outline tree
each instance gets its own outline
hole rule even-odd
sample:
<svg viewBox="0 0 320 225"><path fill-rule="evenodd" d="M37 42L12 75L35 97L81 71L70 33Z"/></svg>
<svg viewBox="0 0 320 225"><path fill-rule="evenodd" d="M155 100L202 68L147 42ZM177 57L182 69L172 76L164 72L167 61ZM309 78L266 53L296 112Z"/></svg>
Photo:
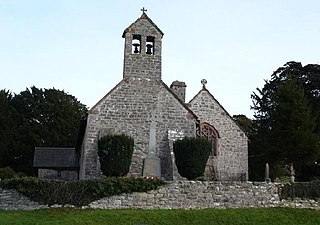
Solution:
<svg viewBox="0 0 320 225"><path fill-rule="evenodd" d="M245 116L245 115L240 114L238 115L233 115L233 118L246 134L249 139L250 139L251 136L253 131L253 121Z"/></svg>
<svg viewBox="0 0 320 225"><path fill-rule="evenodd" d="M320 150L319 143L319 132L318 128L319 116L319 98L320 82L314 81L316 72L320 75L320 67L317 65L309 65L303 68L300 63L290 62L273 73L270 80L266 82L262 89L257 89L258 94L254 93L252 97L254 104L252 108L256 110L255 115L254 133L252 143L252 149L255 155L264 156L257 160L260 170L267 161L271 165L271 172L273 176L279 175L277 169L281 164L288 163L294 163L298 179L306 179L309 175L304 173L302 168L308 164L314 162L318 159Z"/></svg>
<svg viewBox="0 0 320 225"><path fill-rule="evenodd" d="M6 167L7 166L9 161L16 155L14 149L15 144L16 140L17 120L19 116L16 110L11 106L11 102L13 97L11 93L8 91L4 90L0 90L0 168Z"/></svg>
<svg viewBox="0 0 320 225"><path fill-rule="evenodd" d="M34 147L39 146L71 147L75 146L80 123L81 116L85 113L86 109L85 105L81 104L75 97L59 90L54 89L39 89L34 86L21 92L13 97L10 97L9 106L15 114L14 117L15 128L14 133L14 142L10 144L9 154L5 153L8 158L4 166L9 166L16 170L30 175L33 174L32 164ZM5 131L6 135L10 135L10 131Z"/></svg>
<svg viewBox="0 0 320 225"><path fill-rule="evenodd" d="M316 160L319 155L319 136L314 132L315 126L315 121L311 114L311 109L308 104L302 88L297 84L295 80L287 80L279 87L275 97L276 111L274 114L274 119L273 126L270 133L272 140L273 140L271 145L272 149L271 159L274 162L286 161L294 164L298 176L301 180L304 177L301 170L303 165Z"/></svg>

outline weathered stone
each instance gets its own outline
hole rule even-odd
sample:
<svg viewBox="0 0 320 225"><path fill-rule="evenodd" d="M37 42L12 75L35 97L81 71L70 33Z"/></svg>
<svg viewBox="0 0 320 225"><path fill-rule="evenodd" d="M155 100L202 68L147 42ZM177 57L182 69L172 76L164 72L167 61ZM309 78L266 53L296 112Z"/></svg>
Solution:
<svg viewBox="0 0 320 225"><path fill-rule="evenodd" d="M228 180L233 181L242 181L248 179L248 140L245 134L233 119L205 87L189 102L190 109L198 116L201 123L204 122L211 125L219 132L218 145L216 156L212 156L208 161L206 170L209 176L214 175L215 179L226 181ZM215 171L209 171L211 167Z"/></svg>
<svg viewBox="0 0 320 225"><path fill-rule="evenodd" d="M212 95L204 88L192 99L188 105L184 103L186 84L175 80L171 89L163 83L161 75L162 53L162 41L163 33L151 20L145 13L139 18L124 31L123 36L125 38L124 57L123 79L88 112L87 124L81 151L80 170L80 179L93 179L101 176L98 154L98 139L104 135L123 133L134 138L134 149L129 174L134 176L149 175L143 171L143 162L145 158L151 155L159 158L161 169L161 178L168 180L183 180L176 167L173 151L173 142L184 137L195 137L198 123L208 123L216 129L217 141L215 150L217 154L209 157L206 172L212 179L225 180L238 180L244 181L248 179L248 159L247 138L244 133ZM157 115L157 121L152 121L152 115Z"/></svg>
<svg viewBox="0 0 320 225"><path fill-rule="evenodd" d="M113 209L137 208L146 209L191 209L214 208L273 207L307 208L320 210L320 202L313 200L304 200L300 199L288 200L280 200L278 194L278 188L277 184L271 183L225 183L217 182L203 183L184 181L182 182L172 182L157 190L146 193L140 193L124 194L100 199L91 203L87 206L80 207L84 209L88 208ZM30 210L42 208L48 208L48 206L42 205L31 201L27 198L13 190L0 189L0 210ZM54 205L53 207L75 207L70 205ZM220 187L217 189L211 186Z"/></svg>

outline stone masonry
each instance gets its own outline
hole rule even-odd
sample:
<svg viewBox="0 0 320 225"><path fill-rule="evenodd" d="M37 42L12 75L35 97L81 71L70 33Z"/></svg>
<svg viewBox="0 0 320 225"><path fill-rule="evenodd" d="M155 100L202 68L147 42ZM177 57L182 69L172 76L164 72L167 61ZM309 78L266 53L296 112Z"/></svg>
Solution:
<svg viewBox="0 0 320 225"><path fill-rule="evenodd" d="M79 175L80 179L93 179L101 176L97 146L99 138L107 134L119 134L123 133L130 136L134 139L134 150L129 175L142 176L143 164L149 153L149 142L151 118L151 112L155 112L156 122L156 148L155 157L160 159L161 177L166 180L176 180L181 179L176 167L173 151L173 142L184 137L195 137L200 122L208 122L218 130L220 137L219 155L209 159L208 165L215 168L215 178L221 180L238 180L241 176L246 181L248 177L247 154L247 139L245 135L221 106L217 104L209 92L207 96L199 93L190 103L191 108L185 102L185 82L175 81L171 86L172 90L162 81L161 72L162 61L161 57L163 32L155 25L144 11L141 16L125 30L122 37L125 37L123 79L93 107L88 112L86 128L81 149L80 170Z"/></svg>
<svg viewBox="0 0 320 225"><path fill-rule="evenodd" d="M132 162L130 169L130 174L133 175L141 176L143 159L147 156L148 150L149 130L151 119L151 111L156 109L157 115L157 153L161 160L162 176L168 180L172 180L172 152L169 147L170 145L169 135L174 131L183 136L195 136L195 119L191 112L178 103L180 102L169 92L164 84L160 81L151 81L130 79L121 81L112 92L106 96L89 112L87 128L82 152L83 160L81 177L85 179L98 178L99 174L97 147L98 138L106 134L117 134L124 133L134 138L134 150ZM171 140L174 137L170 136Z"/></svg>
<svg viewBox="0 0 320 225"><path fill-rule="evenodd" d="M299 199L291 200L280 200L278 194L280 185L273 183L257 183L247 182L243 183L237 182L211 182L189 181L177 181L171 182L157 190L141 193L124 194L100 199L91 203L87 206L81 208L106 209L126 209L130 208L149 209L191 209L214 208L244 208L277 207L307 208L320 210L320 202L313 200L303 200ZM27 198L13 190L0 189L0 210L31 210L50 207L47 205L42 205L31 201ZM60 205L54 205L50 208L65 207L75 207L68 205L64 206Z"/></svg>

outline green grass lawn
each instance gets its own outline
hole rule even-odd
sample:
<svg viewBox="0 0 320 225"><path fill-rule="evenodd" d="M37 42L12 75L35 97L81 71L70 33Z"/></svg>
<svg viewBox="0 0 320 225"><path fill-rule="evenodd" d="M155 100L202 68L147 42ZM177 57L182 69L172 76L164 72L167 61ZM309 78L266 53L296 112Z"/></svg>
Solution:
<svg viewBox="0 0 320 225"><path fill-rule="evenodd" d="M320 224L320 211L304 209L276 208L269 208L265 209L215 209L193 210L88 210L66 209L51 209L31 211L0 211L0 225L20 224L27 225L31 224L33 225L37 224L41 225L54 224L80 224L87 225L108 224L152 225L166 224L169 225L180 225L194 224L198 225L205 224L213 224L217 225L222 224L258 224L283 225L288 224L290 225L301 224L305 225L310 224Z"/></svg>

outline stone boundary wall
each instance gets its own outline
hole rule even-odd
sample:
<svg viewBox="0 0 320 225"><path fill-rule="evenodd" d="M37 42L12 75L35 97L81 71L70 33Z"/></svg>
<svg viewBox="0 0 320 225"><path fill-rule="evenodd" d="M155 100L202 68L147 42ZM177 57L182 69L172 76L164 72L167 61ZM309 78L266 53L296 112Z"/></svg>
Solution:
<svg viewBox="0 0 320 225"><path fill-rule="evenodd" d="M39 204L39 203L33 201L14 190L10 190L2 189L0 187L0 210L32 210L44 208L48 208L48 206L44 206Z"/></svg>
<svg viewBox="0 0 320 225"><path fill-rule="evenodd" d="M124 194L100 199L91 203L87 206L81 208L104 209L125 209L129 208L144 209L192 209L215 208L247 208L252 207L256 208L263 207L280 207L303 208L308 208L320 210L320 203L313 200L301 200L297 199L293 201L283 200L280 201L278 194L278 185L273 183L254 183L250 182L242 183L201 182L201 181L177 181L171 182L159 189L145 193L140 193ZM43 208L71 207L73 206L66 206L56 205L52 206L42 205L31 201L27 198L13 190L8 190L0 189L0 210L31 210Z"/></svg>

